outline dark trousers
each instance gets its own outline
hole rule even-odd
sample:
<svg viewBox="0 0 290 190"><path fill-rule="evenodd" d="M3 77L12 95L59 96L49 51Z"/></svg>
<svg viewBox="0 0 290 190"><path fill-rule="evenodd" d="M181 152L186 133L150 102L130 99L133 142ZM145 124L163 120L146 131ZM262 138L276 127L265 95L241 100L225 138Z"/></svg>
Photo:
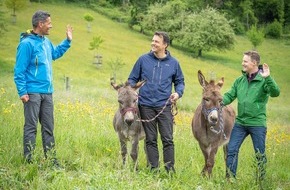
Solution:
<svg viewBox="0 0 290 190"><path fill-rule="evenodd" d="M238 164L238 158L239 150L243 142L248 135L250 135L253 143L254 150L256 155L258 171L257 169L257 176L261 179L263 179L266 171L265 170L265 165L267 161L265 151L265 144L266 138L267 128L263 126L252 126L254 127L246 126L242 126L238 124L235 124L231 134L230 140L228 146L228 150L226 163L228 170L228 174L226 175L233 175L233 177L236 177L237 168Z"/></svg>
<svg viewBox="0 0 290 190"><path fill-rule="evenodd" d="M40 122L41 126L42 141L45 157L47 157L47 152L53 149L55 143L53 131L54 129L53 103L52 94L29 94L29 101L24 104L24 116L25 118L23 144L24 146L24 157L28 160L32 160L32 154L35 148L38 121Z"/></svg>
<svg viewBox="0 0 290 190"><path fill-rule="evenodd" d="M158 130L160 134L163 147L163 159L166 171L174 170L174 153L173 130L173 119L170 106L166 106L164 110L155 120L148 122L143 122L143 124L146 136L146 143L147 155L148 159L151 169L159 168L159 160L158 143L157 145L158 137ZM148 120L154 118L157 114L161 112L162 107L158 108L143 106L139 106L140 115L143 120Z"/></svg>

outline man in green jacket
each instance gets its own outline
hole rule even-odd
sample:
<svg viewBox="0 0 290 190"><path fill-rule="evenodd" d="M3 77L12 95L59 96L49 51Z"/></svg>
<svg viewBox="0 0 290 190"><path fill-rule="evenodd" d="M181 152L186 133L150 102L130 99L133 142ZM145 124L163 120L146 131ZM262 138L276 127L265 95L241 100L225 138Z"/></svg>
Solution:
<svg viewBox="0 0 290 190"><path fill-rule="evenodd" d="M244 53L242 64L242 76L238 77L231 88L223 97L223 104L227 105L234 101L237 97L238 103L238 115L237 113L235 124L233 128L228 146L228 152L226 161L227 169L227 177L236 177L236 173L238 162L238 157L240 146L248 135L250 135L253 143L258 165L258 180L263 179L265 174L266 155L265 154L265 143L267 130L266 123L266 106L269 96L276 97L280 95L280 90L276 83L270 75L270 70L268 65L264 63L265 64L259 66L260 57L257 51L248 51Z"/></svg>

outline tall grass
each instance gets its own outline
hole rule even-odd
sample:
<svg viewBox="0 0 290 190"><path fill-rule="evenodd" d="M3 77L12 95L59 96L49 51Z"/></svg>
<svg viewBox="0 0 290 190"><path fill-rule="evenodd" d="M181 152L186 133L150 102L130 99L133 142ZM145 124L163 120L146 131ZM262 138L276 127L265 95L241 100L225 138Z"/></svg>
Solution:
<svg viewBox="0 0 290 190"><path fill-rule="evenodd" d="M151 174L146 167L146 161L141 141L139 160L139 172L133 172L129 157L127 166L122 167L118 138L113 129L112 122L114 112L117 108L116 92L110 87L109 83L112 72L107 63L120 57L126 65L117 72L117 83L125 81L135 61L141 54L150 51L150 38L133 31L128 30L127 25L114 22L87 9L68 4L52 5L31 3L28 8L18 13L16 25L9 25L6 41L7 46L1 47L0 56L0 189L205 189L260 189L260 185L255 183L255 168L252 144L249 137L245 142L240 151L238 174L238 180L232 184L225 180L225 168L221 149L217 154L212 179L200 177L200 172L204 162L202 154L192 134L190 125L193 111L201 99L201 88L197 80L197 70L201 69L206 76L218 78L225 76L225 85L223 91L229 89L234 79L240 75L242 52L251 48L251 44L243 37L237 37L237 44L233 50L219 53L213 52L204 53L204 57L196 59L179 50L170 48L171 53L179 60L185 75L186 89L183 97L178 103L179 113L176 118L176 123L174 132L176 152L176 166L177 172L173 177L168 175L161 167L161 173ZM22 104L17 94L13 80L13 68L15 60L15 54L20 32L32 27L30 19L33 12L39 9L48 10L52 16L53 28L49 37L57 45L65 36L65 26L69 23L74 27L74 37L71 49L60 59L54 63L55 105L55 128L57 155L64 169L56 170L50 167L48 162L43 157L40 134L37 135L36 162L30 165L23 163L22 154L23 114ZM289 124L290 110L289 106L290 100L288 96L290 79L289 74L290 46L285 44L284 41L266 40L259 49L262 56L262 62L266 62L270 65L271 73L281 88L281 97L270 100L268 107L268 119L267 152L268 158L267 177L263 185L264 189L289 189L290 184L289 163L289 146L290 137ZM96 69L92 62L94 52L88 50L90 42L94 36L101 36L105 41L101 46L99 51L103 57L103 65L101 69ZM87 33L85 21L82 16L89 11L95 18L92 24L92 33ZM71 80L71 91L65 91L64 76L68 76Z"/></svg>

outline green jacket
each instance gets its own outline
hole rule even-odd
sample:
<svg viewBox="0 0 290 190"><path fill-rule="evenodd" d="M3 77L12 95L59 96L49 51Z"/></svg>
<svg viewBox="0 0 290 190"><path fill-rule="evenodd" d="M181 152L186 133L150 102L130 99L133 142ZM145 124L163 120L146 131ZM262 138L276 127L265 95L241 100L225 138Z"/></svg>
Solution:
<svg viewBox="0 0 290 190"><path fill-rule="evenodd" d="M266 126L266 105L268 101L269 96L276 97L280 95L280 90L278 86L271 76L264 78L258 73L254 79L250 82L248 82L247 75L244 71L243 75L236 79L233 85L229 91L223 95L223 102L225 106L231 103L237 98L238 102L238 113L236 117L236 123L245 126Z"/></svg>

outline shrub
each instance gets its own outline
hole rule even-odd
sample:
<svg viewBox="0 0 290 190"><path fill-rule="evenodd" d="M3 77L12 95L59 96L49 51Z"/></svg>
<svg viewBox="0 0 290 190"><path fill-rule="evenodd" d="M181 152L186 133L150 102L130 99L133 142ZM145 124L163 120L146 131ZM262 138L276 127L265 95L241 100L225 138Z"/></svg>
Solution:
<svg viewBox="0 0 290 190"><path fill-rule="evenodd" d="M265 33L266 37L274 38L276 39L281 37L282 35L282 24L280 23L276 20L275 21L271 23L266 26Z"/></svg>
<svg viewBox="0 0 290 190"><path fill-rule="evenodd" d="M87 13L84 15L84 19L88 22L92 22L94 19L94 18L91 14Z"/></svg>
<svg viewBox="0 0 290 190"><path fill-rule="evenodd" d="M235 33L235 34L240 35L245 34L245 28L243 24L237 19L232 19L234 20L230 20L230 24L233 29Z"/></svg>
<svg viewBox="0 0 290 190"><path fill-rule="evenodd" d="M256 26L257 25L255 25L251 27L249 31L247 31L247 36L248 38L251 42L254 47L255 50L257 46L261 45L264 39L264 34L263 30L258 30Z"/></svg>

